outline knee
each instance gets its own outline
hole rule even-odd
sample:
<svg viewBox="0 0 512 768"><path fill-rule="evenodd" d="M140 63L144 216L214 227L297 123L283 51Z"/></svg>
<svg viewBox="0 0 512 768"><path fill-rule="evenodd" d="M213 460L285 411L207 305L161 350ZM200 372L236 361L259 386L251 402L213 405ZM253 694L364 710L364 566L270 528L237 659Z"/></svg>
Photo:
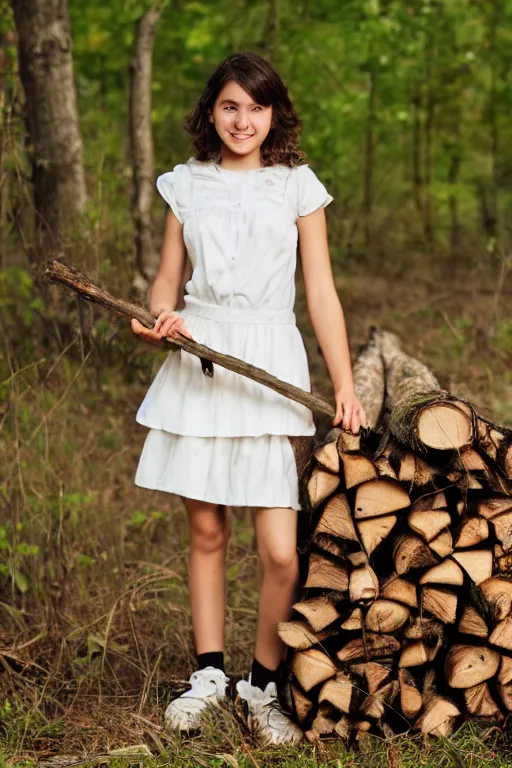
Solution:
<svg viewBox="0 0 512 768"><path fill-rule="evenodd" d="M272 547L261 548L259 553L264 570L287 581L294 581L298 576L298 558L295 546L274 544Z"/></svg>
<svg viewBox="0 0 512 768"><path fill-rule="evenodd" d="M199 551L204 554L211 554L225 550L229 539L230 531L228 519L222 520L195 520L191 528L191 550Z"/></svg>

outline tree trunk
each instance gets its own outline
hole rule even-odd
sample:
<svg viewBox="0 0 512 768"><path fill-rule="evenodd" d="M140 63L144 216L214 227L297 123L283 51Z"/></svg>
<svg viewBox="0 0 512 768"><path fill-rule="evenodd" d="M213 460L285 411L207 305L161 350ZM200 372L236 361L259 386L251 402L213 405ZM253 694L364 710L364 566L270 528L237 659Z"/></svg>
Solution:
<svg viewBox="0 0 512 768"><path fill-rule="evenodd" d="M421 114L421 94L420 85L416 84L412 97L412 109L413 113L412 118L413 129L412 142L412 150L411 154L412 166L413 199L421 221L423 222L423 211L422 188L423 183L421 167L422 145Z"/></svg>
<svg viewBox="0 0 512 768"><path fill-rule="evenodd" d="M138 273L135 278L134 285L139 291L144 291L155 277L158 267L159 257L154 244L151 210L154 181L154 160L151 124L151 88L153 48L157 25L161 14L161 9L153 7L144 13L138 22L134 53L130 68L130 138L134 186L133 213L136 231L136 261Z"/></svg>
<svg viewBox="0 0 512 768"><path fill-rule="evenodd" d="M368 253L371 246L371 221L373 202L373 183L374 161L374 133L376 117L376 63L372 56L369 63L369 83L368 108L365 143L364 195L363 203L364 215L365 246Z"/></svg>
<svg viewBox="0 0 512 768"><path fill-rule="evenodd" d="M269 0L268 16L266 26L266 39L265 48L267 57L274 65L276 64L279 40L279 29L280 25L279 10L279 0Z"/></svg>
<svg viewBox="0 0 512 768"><path fill-rule="evenodd" d="M71 230L77 221L77 215L85 210L87 201L82 144L80 133L73 72L71 31L66 0L11 0L18 37L19 68L26 99L26 121L27 131L32 147L32 158L37 239L39 246L45 245L47 257L49 248L58 248L66 230Z"/></svg>
<svg viewBox="0 0 512 768"><path fill-rule="evenodd" d="M460 133L459 125L456 125L454 135L454 141L451 152L450 165L448 175L448 180L452 188L449 200L450 218L450 241L452 258L457 255L459 245L460 225L459 220L458 201L456 187L458 181L461 162Z"/></svg>
<svg viewBox="0 0 512 768"><path fill-rule="evenodd" d="M489 97L489 120L490 142L490 161L491 165L490 180L490 205L492 214L493 228L493 237L499 237L499 212L498 193L497 162L498 150L499 146L497 120L497 89L496 85L497 77L496 50L496 36L499 19L499 5L497 0L492 1L492 9L489 30L489 51L491 59L491 83Z"/></svg>

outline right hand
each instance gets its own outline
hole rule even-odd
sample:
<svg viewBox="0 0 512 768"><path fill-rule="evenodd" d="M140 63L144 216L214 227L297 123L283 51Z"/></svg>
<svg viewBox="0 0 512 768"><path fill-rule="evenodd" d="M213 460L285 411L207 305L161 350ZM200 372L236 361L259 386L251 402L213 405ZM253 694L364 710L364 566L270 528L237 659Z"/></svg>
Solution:
<svg viewBox="0 0 512 768"><path fill-rule="evenodd" d="M133 332L144 340L153 343L158 343L162 338L166 338L170 341L179 340L178 333L179 331L192 340L192 336L186 328L183 319L179 313L165 310L160 313L153 328L149 329L144 326L136 319L132 317L131 324L131 328Z"/></svg>

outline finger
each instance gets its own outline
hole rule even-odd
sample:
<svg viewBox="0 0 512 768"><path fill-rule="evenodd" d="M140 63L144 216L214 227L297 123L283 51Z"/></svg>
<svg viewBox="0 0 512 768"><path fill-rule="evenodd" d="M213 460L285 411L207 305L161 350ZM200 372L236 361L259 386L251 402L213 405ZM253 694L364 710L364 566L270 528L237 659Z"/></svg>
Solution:
<svg viewBox="0 0 512 768"><path fill-rule="evenodd" d="M333 420L332 425L335 426L339 424L342 418L343 414L343 407L341 403L337 403L336 406L336 412Z"/></svg>
<svg viewBox="0 0 512 768"><path fill-rule="evenodd" d="M359 433L360 425L360 420L359 415L357 410L354 410L352 417L351 424L351 430L354 435L356 435Z"/></svg>
<svg viewBox="0 0 512 768"><path fill-rule="evenodd" d="M348 404L344 406L344 411L343 426L345 430L349 430L351 422L353 407L351 404Z"/></svg>
<svg viewBox="0 0 512 768"><path fill-rule="evenodd" d="M173 331L180 321L180 318L176 316L170 317L165 318L162 324L160 329L160 333L162 336L166 336L170 335L170 332Z"/></svg>

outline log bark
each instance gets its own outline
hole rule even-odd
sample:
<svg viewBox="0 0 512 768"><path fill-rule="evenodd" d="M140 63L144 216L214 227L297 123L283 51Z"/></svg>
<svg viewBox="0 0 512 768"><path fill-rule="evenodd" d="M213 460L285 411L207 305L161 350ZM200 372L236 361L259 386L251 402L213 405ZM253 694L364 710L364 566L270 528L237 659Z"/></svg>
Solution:
<svg viewBox="0 0 512 768"><path fill-rule="evenodd" d="M385 385L383 360L380 351L378 339L379 333L372 327L368 342L358 356L353 368L354 388L357 396L365 411L369 428L375 429L379 423L384 404Z"/></svg>

